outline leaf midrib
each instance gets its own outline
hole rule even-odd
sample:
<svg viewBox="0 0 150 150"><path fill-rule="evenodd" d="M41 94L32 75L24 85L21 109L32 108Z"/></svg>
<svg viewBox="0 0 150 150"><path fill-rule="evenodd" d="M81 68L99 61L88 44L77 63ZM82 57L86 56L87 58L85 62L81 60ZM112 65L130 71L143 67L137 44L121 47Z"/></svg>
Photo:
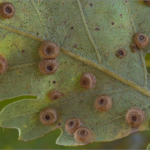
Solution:
<svg viewBox="0 0 150 150"><path fill-rule="evenodd" d="M149 97L150 97L150 92L146 89L140 86L133 82L126 79L110 70L104 67L100 64L99 65L94 62L79 55L71 52L70 51L63 48L60 48L61 52L64 54L69 56L73 58L81 61L88 65L89 65L97 69L102 71L107 74L116 79L131 87L136 90ZM29 33L23 32L25 31L20 31L20 30L9 27L0 23L0 28L2 28L14 33L25 36L26 37L30 38L37 41L42 42L45 40L41 38L36 36Z"/></svg>

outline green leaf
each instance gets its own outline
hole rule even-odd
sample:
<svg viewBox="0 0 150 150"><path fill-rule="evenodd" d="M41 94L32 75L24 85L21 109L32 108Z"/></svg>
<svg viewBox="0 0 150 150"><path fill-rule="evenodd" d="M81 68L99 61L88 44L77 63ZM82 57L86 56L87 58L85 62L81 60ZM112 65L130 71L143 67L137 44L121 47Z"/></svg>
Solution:
<svg viewBox="0 0 150 150"><path fill-rule="evenodd" d="M91 2L90 0L37 0L25 1L12 0L11 2L15 7L16 11L15 15L12 19L0 21L0 54L7 58L9 65L8 71L4 74L0 76L0 100L4 100L23 95L30 95L37 96L36 100L25 99L7 105L0 113L0 126L10 128L17 128L19 131L19 139L26 141L40 137L56 128L60 128L62 132L56 143L62 145L82 145L86 143L78 143L73 136L67 133L65 129L65 123L71 118L78 118L82 121L82 126L87 127L92 131L93 139L89 142L102 141L110 141L124 137L135 132L149 130L150 82L150 77L146 69L145 56L150 50L150 44L145 50L138 50L135 54L131 50L130 45L132 42L134 34L140 32L149 36L150 30L150 18L147 17L150 8L141 1L126 1L122 0L106 1L102 1L96 0ZM38 66L40 59L38 52L41 42L45 40L50 40L58 44L61 50L58 58L59 68L56 73L49 75L44 75L39 71ZM137 107L143 110L145 114L145 120L141 126L135 129L128 125L125 118L128 109ZM57 112L58 117L57 122L50 126L46 126L41 123L39 119L39 112L46 107L54 108ZM97 97L102 94L108 95L112 98L113 104L109 111L102 113L95 110L94 103ZM92 73L96 79L96 86L92 89L85 89L80 86L80 79L82 74L87 72ZM54 89L58 90L64 93L63 97L56 101L49 100L48 96L48 92ZM118 58L116 54L119 48L124 48L128 54L123 58Z"/></svg>
<svg viewBox="0 0 150 150"><path fill-rule="evenodd" d="M149 143L146 149L147 150L149 150L150 149L150 145Z"/></svg>

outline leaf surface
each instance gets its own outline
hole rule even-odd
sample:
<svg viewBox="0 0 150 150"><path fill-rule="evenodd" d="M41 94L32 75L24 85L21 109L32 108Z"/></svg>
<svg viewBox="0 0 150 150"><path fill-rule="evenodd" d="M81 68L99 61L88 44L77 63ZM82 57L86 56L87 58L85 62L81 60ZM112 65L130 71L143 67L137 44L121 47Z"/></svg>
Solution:
<svg viewBox="0 0 150 150"><path fill-rule="evenodd" d="M78 143L73 136L69 135L65 130L65 123L71 118L79 118L82 122L83 126L90 128L94 137L91 142L100 141L110 141L124 137L135 132L149 130L150 81L150 77L146 70L145 59L145 55L150 51L150 46L143 50L133 53L130 48L134 34L140 32L149 36L150 30L149 26L150 22L150 18L145 18L150 8L140 1L102 1L96 0L91 2L90 0L57 0L53 1L49 0L35 0L27 1L11 0L16 10L15 16L9 20L0 20L0 54L7 58L9 65L8 71L4 74L0 76L0 100L3 100L22 95L33 95L37 96L37 100L31 100L27 99L15 102L8 105L0 112L0 124L2 127L17 128L19 131L19 139L27 141L40 137L56 128L60 128L62 132L56 144L65 145L81 145L84 143ZM43 40L50 40L56 43L60 46L61 50L58 58L59 68L55 74L51 75L44 75L39 71L38 66L40 59L38 51L40 45ZM145 113L146 117L144 123L136 130L131 127L126 123L125 116L126 112L133 107L141 108ZM53 108L57 111L58 117L57 122L50 126L44 126L39 120L39 114L42 109L49 106ZM112 108L108 112L102 113L96 111L94 105L96 98L103 94L108 95L112 98L113 102ZM96 86L92 89L83 89L79 83L82 74L87 72L92 73L96 79ZM57 101L50 101L48 98L48 92L54 89L56 89L64 93L63 97ZM127 56L121 59L116 56L117 50L123 47L127 52Z"/></svg>

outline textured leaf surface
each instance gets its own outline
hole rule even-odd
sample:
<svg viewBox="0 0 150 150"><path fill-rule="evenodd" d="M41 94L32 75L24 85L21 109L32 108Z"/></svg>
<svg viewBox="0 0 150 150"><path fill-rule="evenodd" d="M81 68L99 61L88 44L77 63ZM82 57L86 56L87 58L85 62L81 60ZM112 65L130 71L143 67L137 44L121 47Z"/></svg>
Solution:
<svg viewBox="0 0 150 150"><path fill-rule="evenodd" d="M93 0L91 6L91 0L55 0L25 1L12 0L13 5L15 6L16 12L15 16L9 20L0 20L0 54L7 58L9 64L9 68L7 72L0 76L0 100L4 100L10 98L22 95L33 95L37 96L37 100L22 100L10 104L3 109L0 114L0 125L4 127L15 128L19 129L19 139L27 141L40 137L54 129L60 128L62 132L56 144L65 145L79 145L79 143L70 135L64 129L65 122L71 118L78 117L82 122L83 126L90 128L94 136L91 142L98 141L110 141L121 138L137 131L149 130L150 77L146 69L145 60L145 56L150 49L149 45L146 50L141 50L135 53L131 52L130 46L134 34L140 32L149 36L150 30L150 18L146 17L150 9L142 1L105 1ZM59 63L59 69L54 75L44 75L39 72L38 65L40 61L38 50L41 42L47 39L57 43L61 48L60 56L57 59ZM146 117L144 122L138 129L134 130L125 122L125 115L128 109L134 107L141 108L145 113ZM49 106L57 110L58 118L56 123L50 126L44 126L39 120L39 113L43 108ZM100 94L105 94L112 97L113 103L112 107L108 112L102 113L96 111L94 107L94 101ZM96 78L96 86L92 89L85 89L81 88L79 83L81 75L87 72L94 74ZM49 91L55 89L63 92L66 95L57 101L53 102L49 100L47 95ZM127 56L121 59L116 57L116 53L119 48L124 48L127 52ZM61 126L57 125L61 122Z"/></svg>

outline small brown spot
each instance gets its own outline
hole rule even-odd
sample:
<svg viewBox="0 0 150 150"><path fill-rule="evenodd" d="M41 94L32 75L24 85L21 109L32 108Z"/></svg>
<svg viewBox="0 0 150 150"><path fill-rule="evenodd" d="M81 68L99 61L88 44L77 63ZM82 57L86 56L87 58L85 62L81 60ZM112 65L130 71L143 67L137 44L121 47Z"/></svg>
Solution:
<svg viewBox="0 0 150 150"><path fill-rule="evenodd" d="M50 100L58 100L61 96L65 95L63 93L57 90L53 90L49 92L48 96Z"/></svg>
<svg viewBox="0 0 150 150"><path fill-rule="evenodd" d="M78 45L76 44L72 47L77 48Z"/></svg>
<svg viewBox="0 0 150 150"><path fill-rule="evenodd" d="M58 123L58 126L62 125L60 124L62 123Z"/></svg>
<svg viewBox="0 0 150 150"><path fill-rule="evenodd" d="M98 31L101 29L97 27L96 26L95 30Z"/></svg>
<svg viewBox="0 0 150 150"><path fill-rule="evenodd" d="M45 59L41 60L41 62L39 64L39 69L41 73L48 75L50 75L56 72L58 68L58 64L57 60Z"/></svg>
<svg viewBox="0 0 150 150"><path fill-rule="evenodd" d="M145 4L149 6L150 6L150 0L144 0Z"/></svg>
<svg viewBox="0 0 150 150"><path fill-rule="evenodd" d="M0 4L0 13L1 17L5 19L9 19L13 17L15 13L15 9L12 3L8 2L4 2Z"/></svg>
<svg viewBox="0 0 150 150"><path fill-rule="evenodd" d="M121 19L122 18L122 14L120 14Z"/></svg>
<svg viewBox="0 0 150 150"><path fill-rule="evenodd" d="M74 29L74 27L71 27L71 29Z"/></svg>
<svg viewBox="0 0 150 150"><path fill-rule="evenodd" d="M126 115L126 119L127 123L133 127L138 127L143 123L145 119L145 115L143 111L141 109L137 108L132 108L129 110L128 111Z"/></svg>
<svg viewBox="0 0 150 150"><path fill-rule="evenodd" d="M55 82L57 81L53 81L53 84L57 83Z"/></svg>
<svg viewBox="0 0 150 150"><path fill-rule="evenodd" d="M89 6L92 7L93 5L93 3L89 3Z"/></svg>
<svg viewBox="0 0 150 150"><path fill-rule="evenodd" d="M76 130L82 125L81 122L78 118L72 118L68 120L65 125L65 128L68 133L73 134L75 131Z"/></svg>
<svg viewBox="0 0 150 150"><path fill-rule="evenodd" d="M80 127L75 131L74 136L75 138L78 142L83 143L85 144L90 143L93 138L92 137L92 133L90 129L86 127Z"/></svg>
<svg viewBox="0 0 150 150"><path fill-rule="evenodd" d="M142 49L147 47L149 43L149 39L148 36L141 33L137 33L134 37L134 42L140 50L141 49Z"/></svg>
<svg viewBox="0 0 150 150"><path fill-rule="evenodd" d="M96 84L96 80L94 75L90 73L86 73L82 75L80 81L80 83L81 87L89 89L92 88L94 88Z"/></svg>
<svg viewBox="0 0 150 150"><path fill-rule="evenodd" d="M6 72L8 68L8 63L6 59L4 57L0 56L0 74L2 74Z"/></svg>
<svg viewBox="0 0 150 150"><path fill-rule="evenodd" d="M96 110L103 112L107 111L111 108L112 104L112 101L111 97L110 97L107 95L100 95L95 101L95 106Z"/></svg>
<svg viewBox="0 0 150 150"><path fill-rule="evenodd" d="M50 18L51 21L54 19Z"/></svg>
<svg viewBox="0 0 150 150"><path fill-rule="evenodd" d="M24 53L26 51L23 49L22 48L21 53Z"/></svg>
<svg viewBox="0 0 150 150"><path fill-rule="evenodd" d="M120 58L122 58L126 56L126 50L122 48L117 51L117 56Z"/></svg>
<svg viewBox="0 0 150 150"><path fill-rule="evenodd" d="M56 43L49 41L45 41L41 43L39 50L39 54L41 58L47 58L54 59L58 57L59 53L60 50L58 45Z"/></svg>
<svg viewBox="0 0 150 150"><path fill-rule="evenodd" d="M137 50L137 47L135 43L133 43L130 45L132 52L137 52L138 48Z"/></svg>
<svg viewBox="0 0 150 150"><path fill-rule="evenodd" d="M114 25L116 23L113 22L110 24Z"/></svg>
<svg viewBox="0 0 150 150"><path fill-rule="evenodd" d="M42 124L46 125L50 125L54 124L57 120L57 114L55 110L55 109L50 108L46 108L44 109L40 112L40 113L39 117Z"/></svg>

